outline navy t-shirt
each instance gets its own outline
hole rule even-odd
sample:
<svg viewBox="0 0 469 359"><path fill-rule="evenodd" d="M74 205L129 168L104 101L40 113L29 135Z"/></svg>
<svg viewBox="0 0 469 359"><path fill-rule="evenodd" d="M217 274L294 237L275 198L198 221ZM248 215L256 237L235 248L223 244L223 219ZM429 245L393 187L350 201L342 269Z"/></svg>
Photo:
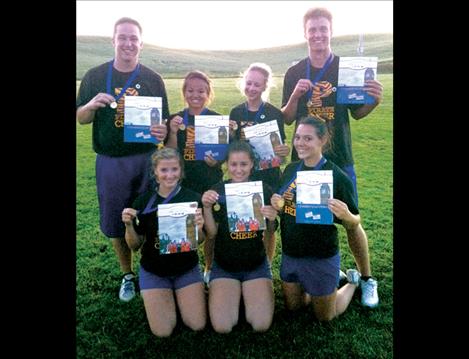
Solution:
<svg viewBox="0 0 469 359"><path fill-rule="evenodd" d="M242 232L230 231L226 205L226 201L220 201L220 211L212 210L215 222L218 223L218 231L215 239L214 254L215 261L226 271L235 272L252 270L263 262L265 257L265 251L263 241L263 230L248 232ZM232 183L230 179L229 181L219 182L211 188L218 193L223 198L225 198L225 183ZM263 183L264 205L270 205L270 199L273 193L269 186Z"/></svg>
<svg viewBox="0 0 469 359"><path fill-rule="evenodd" d="M167 254L160 254L158 231L158 219L155 211L145 214L139 215L139 226L134 222L134 226L137 233L145 236L145 240L141 248L141 265L147 271L162 276L173 276L182 274L197 265L198 261L198 256L197 251L184 252ZM198 207L201 208L201 196L197 193L188 189L181 187L180 191L167 203L194 202L198 202ZM144 210L153 194L154 196L155 191L148 191L140 196L134 201L133 208L139 211ZM152 207L156 209L158 204L160 204L166 199L157 194L156 199Z"/></svg>
<svg viewBox="0 0 469 359"><path fill-rule="evenodd" d="M296 181L294 181L287 188L284 194L284 209L280 216L281 220L281 225L282 251L288 255L294 257L301 257L310 256L320 258L327 258L336 254L339 250L337 229L335 225L301 224L296 224ZM338 199L346 203L351 213L355 214L359 213L354 194L353 184L346 174L340 168L330 161L328 161L322 166L321 170L333 170L333 194L332 198ZM289 163L285 170L281 180L282 188L294 178L300 161ZM313 170L303 164L298 171L302 171ZM334 222L340 224L341 220L334 216Z"/></svg>

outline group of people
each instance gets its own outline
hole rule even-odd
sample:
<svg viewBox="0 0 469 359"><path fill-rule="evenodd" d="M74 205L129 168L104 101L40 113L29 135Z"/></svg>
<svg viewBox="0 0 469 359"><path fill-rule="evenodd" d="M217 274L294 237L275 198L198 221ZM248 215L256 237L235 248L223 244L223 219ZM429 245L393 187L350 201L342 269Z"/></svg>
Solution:
<svg viewBox="0 0 469 359"><path fill-rule="evenodd" d="M203 281L208 285L208 315L215 332L228 333L237 324L241 297L244 303L246 321L257 331L266 331L271 326L274 312L274 298L271 264L275 255L276 231L279 225L282 244L280 276L286 308L294 311L310 303L318 320L331 320L346 310L357 288L361 288L363 306L374 307L378 306L377 281L371 275L367 236L361 224L352 152L349 113L356 119L364 118L381 102L383 88L377 80L366 80L365 89L375 100L374 105L342 105L336 103L334 92L326 89L336 86L339 58L331 51L332 16L327 9L315 8L307 11L303 20L305 38L308 44L308 57L288 69L284 81L282 105L279 109L267 101L273 75L270 67L262 63L251 64L241 78L240 89L247 100L230 111L230 141L226 157L227 179L223 179L222 163L209 155L202 161L195 161L194 116L219 114L208 108L214 96L212 80L202 71L191 71L184 78L182 92L187 108L170 115L165 86L161 76L138 61L143 46L141 25L135 20L125 17L115 23L113 37L114 59L88 71L82 80L77 99L77 119L80 124L93 123L93 148L96 153L96 177L101 230L111 241L123 273L119 295L121 301L130 301L135 295L137 278L132 269L132 251L141 250L138 282L151 332L160 337L169 336L175 327L178 307L183 323L193 330L203 330L207 321L207 304ZM295 220L296 196L296 171L332 170L334 184L332 197L327 201L335 222L344 226L357 269L347 269L347 283L339 288L340 262L338 231L336 225L298 224ZM203 246L205 269L202 277L197 250L165 254L160 254L157 215L158 203L198 202L194 223L198 232L198 244ZM262 180L264 204L260 209L267 222L264 230L252 230L241 236L231 229L226 207L225 184ZM151 125L151 132L164 146L156 150L153 144L123 142L124 96L157 96L162 98L162 123ZM253 148L244 138L243 128L276 120L282 140L273 150L276 156L284 158L290 154L290 148L286 143L284 124L295 124L291 162L283 172L277 167L259 170Z"/></svg>

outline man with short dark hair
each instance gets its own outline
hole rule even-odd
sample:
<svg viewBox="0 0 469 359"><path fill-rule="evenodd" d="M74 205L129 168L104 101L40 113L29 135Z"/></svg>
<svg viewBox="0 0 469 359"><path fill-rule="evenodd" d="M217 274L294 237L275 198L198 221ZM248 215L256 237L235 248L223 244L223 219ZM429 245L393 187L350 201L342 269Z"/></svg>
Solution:
<svg viewBox="0 0 469 359"><path fill-rule="evenodd" d="M156 96L162 98L163 119L169 118L168 102L164 83L160 75L147 67L139 63L139 56L143 46L141 25L135 20L127 17L120 19L115 23L112 41L114 49L114 59L91 69L86 73L80 85L77 101L77 121L81 124L93 123L93 148L96 153L96 177L98 198L100 213L100 226L102 231L111 241L123 272L119 297L123 301L130 301L135 295L135 275L132 270L132 254L124 239L125 227L121 218L122 209L130 206L138 195L146 190L149 184L150 156L156 147L151 143L124 143L123 125L124 121L124 96ZM163 124L151 125L151 135L162 142L166 137L168 128Z"/></svg>

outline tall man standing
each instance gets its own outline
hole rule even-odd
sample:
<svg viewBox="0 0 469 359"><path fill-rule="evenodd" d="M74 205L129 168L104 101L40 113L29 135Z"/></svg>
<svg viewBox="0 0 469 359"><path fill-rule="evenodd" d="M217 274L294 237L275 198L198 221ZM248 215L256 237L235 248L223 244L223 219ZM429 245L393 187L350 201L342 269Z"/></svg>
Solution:
<svg viewBox="0 0 469 359"><path fill-rule="evenodd" d="M364 90L376 100L373 104L357 105L344 105L336 103L336 92L338 76L339 57L334 55L331 49L332 25L332 15L326 8L312 8L306 12L303 19L304 35L308 45L308 57L289 68L285 74L283 90L282 108L285 124L290 125L304 116L310 115L324 119L327 123L331 136L331 145L325 156L345 171L353 183L357 202L358 198L352 150L349 111L353 118L358 120L366 116L382 101L382 84L375 80L366 80ZM360 285L362 292L361 304L365 306L376 307L379 302L377 290L377 281L371 277L371 270L366 233L361 225L347 231L348 242L361 275ZM298 160L297 151L293 147L291 156L292 161Z"/></svg>

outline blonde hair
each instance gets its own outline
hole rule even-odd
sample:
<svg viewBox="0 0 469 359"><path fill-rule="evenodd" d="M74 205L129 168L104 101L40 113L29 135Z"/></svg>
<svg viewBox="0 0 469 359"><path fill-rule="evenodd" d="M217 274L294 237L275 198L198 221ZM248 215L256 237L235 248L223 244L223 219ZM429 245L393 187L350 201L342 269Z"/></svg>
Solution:
<svg viewBox="0 0 469 359"><path fill-rule="evenodd" d="M180 154L176 149L168 147L164 147L154 151L151 156L151 166L152 170L150 176L156 180L154 173L156 168L161 160L169 160L174 159L178 160L181 170L181 175L180 182L184 177L184 162Z"/></svg>
<svg viewBox="0 0 469 359"><path fill-rule="evenodd" d="M240 78L237 84L240 91L244 97L244 91L246 80L247 74L251 71L256 71L262 74L265 78L265 82L266 88L261 96L263 101L268 101L270 93L271 88L275 86L273 79L272 68L271 70L270 66L264 63L257 62L249 65L249 66L244 72L240 74Z"/></svg>
<svg viewBox="0 0 469 359"><path fill-rule="evenodd" d="M303 27L305 31L306 24L309 19L323 17L327 19L329 21L330 25L330 29L332 32L332 14L328 9L324 8L310 8L305 14L303 18Z"/></svg>

